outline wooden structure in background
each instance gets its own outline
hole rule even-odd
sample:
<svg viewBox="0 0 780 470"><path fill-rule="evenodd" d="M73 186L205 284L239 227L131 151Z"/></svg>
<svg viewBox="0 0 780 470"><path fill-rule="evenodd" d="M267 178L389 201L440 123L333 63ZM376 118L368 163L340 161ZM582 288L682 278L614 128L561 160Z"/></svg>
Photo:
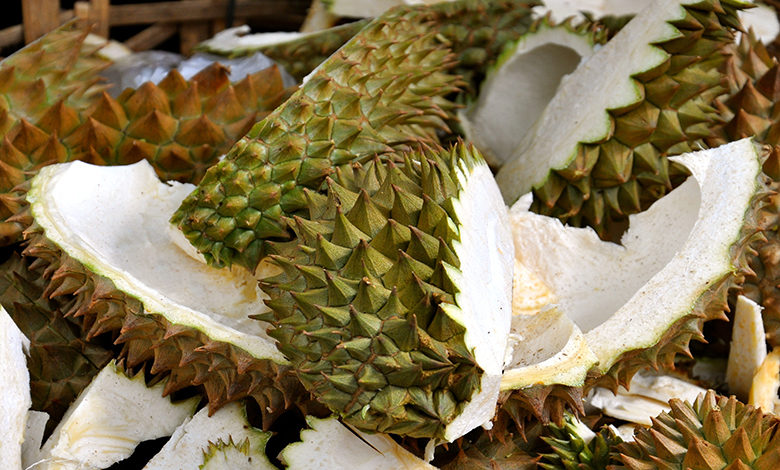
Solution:
<svg viewBox="0 0 780 470"><path fill-rule="evenodd" d="M231 0L176 0L147 3L111 5L110 0L87 0L75 2L73 10L60 10L60 0L22 0L23 24L0 30L0 47L30 42L75 16L90 22L94 33L108 38L111 26L148 25L145 29L125 41L125 45L136 51L151 49L179 32L181 53L189 53L195 45L225 28L225 19ZM268 25L271 29L286 30L296 29L304 19L311 0L234 0L236 24L251 18Z"/></svg>

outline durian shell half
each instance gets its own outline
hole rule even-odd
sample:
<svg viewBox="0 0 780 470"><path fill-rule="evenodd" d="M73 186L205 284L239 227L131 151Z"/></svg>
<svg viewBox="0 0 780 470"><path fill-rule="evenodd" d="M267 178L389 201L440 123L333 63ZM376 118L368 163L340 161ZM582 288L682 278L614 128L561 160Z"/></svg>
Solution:
<svg viewBox="0 0 780 470"><path fill-rule="evenodd" d="M66 316L83 317L84 338L88 339L104 333L111 334L122 347L121 355L129 368L148 363L152 374L165 381L165 395L188 386L199 386L208 398L211 412L230 401L251 397L259 403L265 426L294 403L305 407L308 395L290 373L287 362L264 332L262 325L247 316L266 309L254 278L246 273L214 270L180 248L172 236L178 233L168 227L166 217L192 188L188 185L160 183L147 162L121 167L100 167L78 162L47 166L32 180L26 196L29 203L30 228L25 232L24 256L34 258L33 269L42 269L46 283L45 296L71 300Z"/></svg>
<svg viewBox="0 0 780 470"><path fill-rule="evenodd" d="M559 405L574 402L582 387L627 385L638 369L672 367L676 353L687 354L690 339L702 339L701 327L704 321L725 318L728 291L742 284L749 269L750 244L761 236L758 218L771 193L761 166L768 150L746 139L716 148L687 154L676 159L694 174L691 179L643 213L633 216L622 246L599 240L593 230L565 227L555 219L527 212L528 196L511 209L517 259L552 292L550 305L540 306L540 318L516 313L513 327L516 334L513 363L506 367L502 387L509 395L507 401L542 419L548 418L552 403L544 403L549 394ZM508 409L509 415L518 416L518 410ZM540 283L526 284L538 290Z"/></svg>

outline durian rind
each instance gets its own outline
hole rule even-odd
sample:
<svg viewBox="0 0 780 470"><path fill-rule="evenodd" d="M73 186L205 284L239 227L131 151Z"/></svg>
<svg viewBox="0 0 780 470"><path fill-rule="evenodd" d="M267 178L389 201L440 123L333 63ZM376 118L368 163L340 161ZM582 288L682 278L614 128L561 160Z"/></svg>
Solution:
<svg viewBox="0 0 780 470"><path fill-rule="evenodd" d="M250 396L260 403L264 418L272 419L298 399L301 405L306 402L305 393L289 371L287 363L263 332L260 324L242 316L265 309L254 279L246 273L213 270L178 249L168 237L166 217L190 189L178 184L170 186L160 182L146 161L126 167L98 167L79 162L47 166L32 180L29 193L31 226L25 233L26 245L23 254L35 260L32 266L43 271L46 295L71 301L66 316L83 317L84 338L89 339L104 333L114 334L129 368L150 361L152 373L164 378L166 395L187 386L203 386L212 412L227 402ZM101 222L88 219L99 213L116 239L94 230ZM175 285L199 278L202 285L182 290ZM129 226L145 227L143 236L120 232ZM107 222L110 216L136 218L134 222L121 221ZM163 256L157 264L147 263L149 254ZM127 250L133 246L140 249L130 257ZM117 205L108 210L104 205L112 201Z"/></svg>
<svg viewBox="0 0 780 470"><path fill-rule="evenodd" d="M3 385L3 393L0 399L0 461L12 468L22 468L22 445L24 437L28 411L31 405L29 378L26 362L26 352L29 348L29 341L22 333L2 306L0 306L0 375Z"/></svg>
<svg viewBox="0 0 780 470"><path fill-rule="evenodd" d="M702 339L701 327L704 321L726 317L728 290L740 286L749 270L746 263L751 243L761 236L757 218L771 193L767 188L768 180L761 170L767 150L746 139L718 148L684 155L678 158L695 176L644 213L632 216L632 227L624 238L624 247L600 241L591 230L563 227L559 221L513 208L516 253L526 267L536 272L555 295L560 309L582 328L587 348L598 361L585 361L578 382L563 382L557 396L565 396L573 385L584 385L586 389L600 384L616 389L619 384L626 386L637 369L672 367L675 354L687 352L690 339ZM557 387L554 383L541 379L540 388L519 387L520 396L510 397L509 402L527 402L526 409L535 410L540 418L543 410L534 398L557 394L545 387ZM644 235L651 224L657 227L676 226L676 231L646 232L663 237L666 244ZM607 258L627 262L622 269L607 263ZM612 312L609 317L591 317L592 312ZM600 269L608 278L598 282ZM657 258L643 255L649 249ZM636 278L639 267L644 274ZM685 283L676 278L685 275Z"/></svg>
<svg viewBox="0 0 780 470"><path fill-rule="evenodd" d="M506 202L512 203L528 191L534 190L534 211L557 217L572 225L593 227L605 239L617 240L624 229L627 215L641 211L681 182L687 174L683 168L668 161L666 157L694 150L696 142L709 135L708 125L718 117L712 102L723 90L723 76L717 68L727 60L724 52L738 26L736 11L747 6L741 2L679 2L670 0L650 4L612 39L563 81L556 95L516 149L515 154L496 175ZM604 69L617 71L604 76Z"/></svg>
<svg viewBox="0 0 780 470"><path fill-rule="evenodd" d="M197 396L175 403L162 396L162 383L148 388L142 371L134 375L127 375L124 369L112 361L99 373L73 404L42 448L43 466L46 470L60 470L84 468L106 468L130 456L140 442L170 435L183 422L193 414L200 400Z"/></svg>
<svg viewBox="0 0 780 470"><path fill-rule="evenodd" d="M280 349L291 360L305 386L350 424L364 430L451 440L492 419L498 394L509 326L511 299L512 246L505 211L489 169L474 148L461 143L449 150L431 149L408 154L402 164L388 166L377 160L337 180L328 179L328 196L312 197L310 221L299 217L290 222L298 237L298 250L272 258L285 271L282 275L261 281L274 313L263 318L274 325L269 333L278 340Z"/></svg>
<svg viewBox="0 0 780 470"><path fill-rule="evenodd" d="M209 417L207 409L203 409L175 430L166 444L145 466L143 470L163 470L174 468L181 470L202 470L208 468L226 468L237 469L251 468L274 469L264 452L271 433L261 431L251 426L247 419L245 407L235 401L226 405Z"/></svg>

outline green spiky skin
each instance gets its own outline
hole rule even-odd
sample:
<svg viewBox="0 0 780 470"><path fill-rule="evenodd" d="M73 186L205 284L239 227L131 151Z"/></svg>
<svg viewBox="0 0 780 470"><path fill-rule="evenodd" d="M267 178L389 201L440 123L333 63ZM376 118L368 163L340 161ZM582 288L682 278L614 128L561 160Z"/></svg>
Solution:
<svg viewBox="0 0 780 470"><path fill-rule="evenodd" d="M454 303L458 287L446 266L460 267L453 243L458 239L453 209L460 185L454 171L460 165L477 165L482 159L474 149L461 144L449 150L417 152L407 156L404 164L385 166L379 159L354 169L354 175L342 174L338 181L327 178L327 196L309 192L310 208L309 218L296 217L288 222L297 235L298 249L271 257L284 273L261 281L261 287L271 297L267 304L273 310L261 318L273 325L268 333L277 340L280 351L289 358L304 386L348 423L365 430L420 437L438 437L480 387L481 370L464 338L465 328L442 311L440 304Z"/></svg>
<svg viewBox="0 0 780 470"><path fill-rule="evenodd" d="M55 159L56 155L47 151L57 140L51 134L57 130L58 122L52 114L58 110L66 110L71 117L83 112L105 87L98 84L99 72L111 63L97 54L97 48L84 45L86 33L79 30L75 21L50 33L0 62L0 133L3 149L0 153L0 240L18 241L20 231L16 225L4 221L19 210L18 199L8 194L14 187L27 179L30 172ZM9 153L6 149L11 145L18 151Z"/></svg>
<svg viewBox="0 0 780 470"><path fill-rule="evenodd" d="M22 254L31 261L31 269L42 274L40 280L44 285L44 296L69 307L61 316L76 319L82 325L77 337L87 341L102 335L108 335L121 350L118 355L129 368L147 367L155 382L165 380L165 395L189 387L197 387L208 399L210 411L215 411L225 403L247 398L255 400L262 414L263 426L267 428L283 412L296 407L307 413L318 415L325 413L323 407L314 402L296 379L288 367L266 359L259 359L229 343L212 340L206 333L192 327L171 323L161 315L148 314L140 301L116 288L111 280L92 272L78 261L63 253L58 246L48 239L42 229L30 218L25 235L25 246Z"/></svg>
<svg viewBox="0 0 780 470"><path fill-rule="evenodd" d="M273 60L281 66L299 82L319 65L323 62L368 24L369 20L361 20L311 33L297 39L276 44L254 47L241 47L228 50L210 47L208 42L201 45L196 48L210 53L232 57L241 57L260 52Z"/></svg>
<svg viewBox="0 0 780 470"><path fill-rule="evenodd" d="M455 65L453 54L464 68L477 63L484 65L495 59L504 41L521 34L531 22L530 11L526 4L513 1L486 3L467 0L428 8L398 8L376 19L319 67L299 92L257 126L233 148L225 160L210 170L197 190L185 200L173 220L209 263L219 266L237 264L253 270L266 251L264 240L288 240L291 234L281 218L305 211L304 188L321 189L323 181L338 165L362 162L377 156L408 149L410 143L437 144L437 132L448 132L446 121L454 121L453 104L442 98L455 92L462 81L450 72Z"/></svg>
<svg viewBox="0 0 780 470"><path fill-rule="evenodd" d="M552 424L548 427L549 435L541 437L552 449L551 453L544 454L540 463L539 467L545 470L607 470L609 464L614 463L611 452L612 447L624 441L608 427L603 427L590 442L586 443L579 434L570 416L568 416L563 426Z"/></svg>
<svg viewBox="0 0 780 470"><path fill-rule="evenodd" d="M375 20L318 68L317 72L287 102L258 124L235 146L224 160L209 170L196 191L187 198L173 218L193 245L204 255L209 263L217 266L237 264L253 270L266 251L264 239L287 240L291 235L281 218L306 210L305 188L319 189L326 176L334 172L334 166L364 161L378 154L388 154L416 142L437 143L436 132L447 130L444 120L448 118L453 105L440 97L455 92L459 79L444 72L452 65L450 52L435 41L426 24L425 15L410 10L393 16L387 15Z"/></svg>
<svg viewBox="0 0 780 470"><path fill-rule="evenodd" d="M742 8L736 1L705 1L685 6L686 18L672 23L683 36L656 45L671 55L669 59L653 69L633 77L635 85L644 90L644 100L627 108L610 110L614 130L602 140L594 143L580 143L574 151L575 158L566 169L552 171L541 186L534 188L533 211L558 218L571 225L593 227L603 239L618 240L625 228L628 215L647 209L650 205L684 180L688 173L681 167L668 161L666 157L694 150L703 138L709 135L709 128L719 116L711 101L725 91L724 75L719 71L726 62L726 48L733 39L734 28L738 27L737 8ZM503 192L512 184L510 166L506 166L496 175Z"/></svg>
<svg viewBox="0 0 780 470"><path fill-rule="evenodd" d="M764 164L764 172L772 178L771 189L776 192L780 191L780 116L780 63L770 55L763 44L752 35L744 35L732 54L729 70L730 94L718 101L724 120L713 128L713 133L707 140L708 145L713 146L746 137L752 136L773 147L768 159ZM744 294L763 306L762 313L768 340L772 346L780 345L780 236L777 229L780 224L780 196L774 195L764 209L759 220L765 239L757 241L753 246L756 252L750 259L750 267L753 272L749 275L744 287Z"/></svg>
<svg viewBox="0 0 780 470"><path fill-rule="evenodd" d="M676 470L735 469L756 470L768 470L780 467L780 436L777 432L778 422L776 417L739 402L734 398L717 397L711 390L698 398L693 405L674 398L670 401L671 411L654 418L652 427L648 429L639 428L635 433L635 441L619 444L616 448L622 465L614 469L643 470L655 469Z"/></svg>
<svg viewBox="0 0 780 470"><path fill-rule="evenodd" d="M0 265L0 302L6 309L15 323L30 341L30 348L27 362L30 378L32 409L46 412L50 418L48 426L51 430L78 395L113 357L110 338L101 337L87 340L82 336L83 322L80 318L65 318L62 313L71 307L60 299L48 299L44 292L46 285L39 270L32 270L28 260L24 260L16 253L12 253L7 261Z"/></svg>
<svg viewBox="0 0 780 470"><path fill-rule="evenodd" d="M158 86L148 82L136 90L126 89L116 100L93 85L88 92L81 92L79 101L60 100L53 103L35 103L35 113L27 111L16 94L27 89L21 78L0 85L11 90L10 112L23 116L13 125L0 125L3 139L0 143L0 215L2 240L7 244L18 241L24 226L9 219L25 203L12 190L31 176L42 165L80 160L96 164L129 164L145 159L151 162L161 179L198 182L208 167L212 165L256 122L260 120L289 96L293 90L284 88L279 70L274 67L249 75L236 84L230 84L226 67L214 64L186 81L174 70ZM84 80L98 80L101 66L108 63L78 52L82 48L83 34L76 31L57 32L43 38L42 43L70 60L64 67L70 66ZM0 74L13 72L23 65L49 70L45 65L20 62L30 54L26 49L1 63ZM69 77L46 77L52 84L51 95L64 94L60 89L69 87Z"/></svg>

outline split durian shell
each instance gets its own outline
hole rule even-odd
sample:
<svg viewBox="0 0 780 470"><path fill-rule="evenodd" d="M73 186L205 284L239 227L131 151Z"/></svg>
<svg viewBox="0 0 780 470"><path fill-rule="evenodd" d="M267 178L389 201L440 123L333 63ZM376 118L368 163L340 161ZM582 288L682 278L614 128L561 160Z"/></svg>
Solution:
<svg viewBox="0 0 780 470"><path fill-rule="evenodd" d="M292 235L282 218L307 212L304 189L321 189L325 179L337 166L365 162L378 155L390 155L418 144L435 145L439 143L439 134L450 132L448 123L455 120L454 103L444 97L456 93L464 80L456 74L475 64L486 64L496 58L504 41L525 31L530 23L530 10L526 4L516 1L482 2L467 0L425 8L405 8L393 10L374 20L313 72L297 93L253 129L232 150L223 161L210 170L196 191L184 203L173 219L194 246L213 264L219 266L237 264L253 270L266 252L265 240L288 240Z"/></svg>
<svg viewBox="0 0 780 470"><path fill-rule="evenodd" d="M693 404L676 399L670 401L671 411L657 416L649 429L637 428L633 441L618 445L615 450L622 465L617 469L640 470L653 468L698 470L718 468L768 470L777 468L780 464L780 437L777 433L778 424L777 417L741 403L734 398L717 397L711 390L697 399Z"/></svg>
<svg viewBox="0 0 780 470"><path fill-rule="evenodd" d="M512 247L505 207L488 167L473 147L460 143L448 150L437 148L410 153L398 164L374 161L328 179L326 195L309 192L310 214L288 221L298 238L271 258L284 273L260 281L273 311L260 318L273 324L269 331L307 389L349 424L364 430L452 440L493 418L505 354L511 306Z"/></svg>
<svg viewBox="0 0 780 470"><path fill-rule="evenodd" d="M650 4L624 27L618 34L563 80L556 94L499 171L497 179L507 202L511 204L528 191L534 191L533 211L556 217L573 226L593 226L603 239L617 240L625 228L627 215L643 210L685 179L686 171L666 157L690 151L709 133L708 126L719 116L712 101L725 91L722 74L719 70L726 60L725 48L733 41L735 28L739 27L737 11L746 5L738 1L684 2L669 0ZM513 132L510 121L507 132ZM605 75L604 70L615 71Z"/></svg>
<svg viewBox="0 0 780 470"><path fill-rule="evenodd" d="M246 272L218 271L180 248L185 242L177 240L166 219L192 187L178 183L162 184L146 161L129 166L103 167L76 162L45 167L34 178L26 195L31 219L23 254L33 260L32 268L43 272L46 297L63 300L70 307L63 315L83 321L83 337L88 339L107 333L122 347L121 354L129 368L149 363L151 374L165 381L165 395L189 386L199 386L207 397L212 412L227 402L250 397L258 402L265 427L289 407L311 404L305 391L290 373L288 363L265 334L263 325L247 317L266 309L255 278ZM311 411L321 412L316 404Z"/></svg>
<svg viewBox="0 0 780 470"><path fill-rule="evenodd" d="M552 405L525 396L538 396L537 388L556 397L549 389L564 387L557 395L567 397L566 391L601 384L615 389L619 384L626 386L636 371L643 368L673 367L674 356L687 353L690 339L703 339L701 329L703 321L725 318L729 289L740 287L749 271L750 244L761 237L758 218L771 193L761 167L767 151L747 139L713 149L690 153L674 159L694 174L688 181L654 204L649 210L631 217L631 227L619 245L600 241L593 230L565 227L557 220L528 212L530 194L520 201L511 211L517 260L536 277L537 283L526 283L526 289L543 289L546 301L536 315L514 314L513 361L506 366L502 386L510 395L509 402L519 404L530 414L545 420Z"/></svg>

